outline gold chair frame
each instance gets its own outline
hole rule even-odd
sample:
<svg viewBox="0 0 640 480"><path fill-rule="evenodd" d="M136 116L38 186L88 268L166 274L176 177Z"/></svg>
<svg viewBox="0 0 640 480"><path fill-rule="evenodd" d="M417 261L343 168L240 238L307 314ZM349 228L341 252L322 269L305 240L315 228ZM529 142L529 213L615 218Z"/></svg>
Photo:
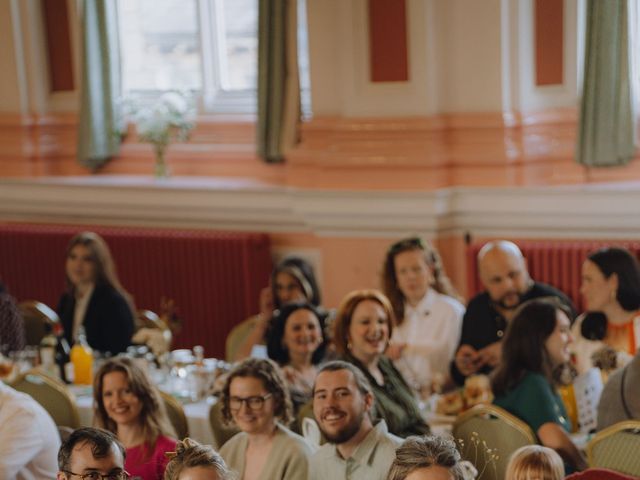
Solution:
<svg viewBox="0 0 640 480"><path fill-rule="evenodd" d="M17 377L10 385L18 391L28 394L35 400L42 405L45 410L50 414L57 426L63 426L75 429L80 427L80 418L74 395L66 387L61 381L50 376L36 368L28 371ZM67 404L66 407L69 410L70 422L62 422L57 414L50 409L46 401L31 394L28 389L21 388L25 381L29 384L35 384L40 383L53 390L62 396ZM37 379L35 382L29 379Z"/></svg>
<svg viewBox="0 0 640 480"><path fill-rule="evenodd" d="M598 444L607 439L620 433L630 430L635 430L640 438L640 420L626 420L617 423L606 428L597 433L588 443L586 449L589 466L594 467L610 468L616 470L618 469L609 465L599 465L594 457L594 450ZM640 461L637 462L638 470L626 471L619 470L623 473L635 476L640 476Z"/></svg>
<svg viewBox="0 0 640 480"><path fill-rule="evenodd" d="M170 421L176 431L177 437L181 440L189 436L189 432L188 421L183 407L181 403L169 394L162 391L159 392L163 401Z"/></svg>
<svg viewBox="0 0 640 480"><path fill-rule="evenodd" d="M486 416L493 417L502 422L506 425L516 430L528 444L538 444L537 439L531 428L524 422L515 416L503 409L494 405L477 405L459 415L453 424L452 431L452 435L457 443L459 439L456 432L464 423L473 418ZM482 474L482 466L479 470L481 474L477 479L481 480L501 478L504 473L496 470L496 474L492 475L490 471L486 470ZM498 461L502 468L506 468L506 463L511 452L497 452L499 458ZM495 449L494 445L486 445L486 448ZM478 435L478 441L485 440ZM484 444L481 448L485 448Z"/></svg>

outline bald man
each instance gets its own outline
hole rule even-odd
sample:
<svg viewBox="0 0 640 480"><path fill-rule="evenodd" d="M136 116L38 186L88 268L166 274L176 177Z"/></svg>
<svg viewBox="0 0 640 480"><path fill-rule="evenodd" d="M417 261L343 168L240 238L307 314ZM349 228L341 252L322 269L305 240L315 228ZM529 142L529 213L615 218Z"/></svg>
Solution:
<svg viewBox="0 0 640 480"><path fill-rule="evenodd" d="M560 291L548 285L532 281L527 268L526 261L517 245L508 241L500 240L486 243L478 253L478 268L480 279L486 290L470 300L464 317L460 343L454 360L451 365L451 374L455 382L462 385L466 377L475 373L489 373L501 360L501 341L508 323L512 318L518 306L526 300L548 296L557 297L570 308L575 318L575 310L571 301Z"/></svg>

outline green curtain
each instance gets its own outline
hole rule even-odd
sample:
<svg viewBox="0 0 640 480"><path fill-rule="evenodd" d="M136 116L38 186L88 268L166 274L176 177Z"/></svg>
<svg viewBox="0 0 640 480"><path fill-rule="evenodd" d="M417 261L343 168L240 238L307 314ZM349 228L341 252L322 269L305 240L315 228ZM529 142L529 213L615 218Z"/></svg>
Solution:
<svg viewBox="0 0 640 480"><path fill-rule="evenodd" d="M77 153L79 163L93 170L100 168L112 157L118 153L120 144L119 127L119 116L117 110L117 103L119 96L119 54L115 0L83 0L82 5L82 65L81 98Z"/></svg>
<svg viewBox="0 0 640 480"><path fill-rule="evenodd" d="M259 0L258 34L258 99L257 144L258 154L266 161L271 163L282 162L287 149L297 141L297 129L301 119L299 82L297 58L297 18L296 0Z"/></svg>
<svg viewBox="0 0 640 480"><path fill-rule="evenodd" d="M629 29L629 0L588 0L583 88L581 104L577 153L576 161L584 166L601 167L626 165L634 156L635 132L635 120L632 102L631 53Z"/></svg>

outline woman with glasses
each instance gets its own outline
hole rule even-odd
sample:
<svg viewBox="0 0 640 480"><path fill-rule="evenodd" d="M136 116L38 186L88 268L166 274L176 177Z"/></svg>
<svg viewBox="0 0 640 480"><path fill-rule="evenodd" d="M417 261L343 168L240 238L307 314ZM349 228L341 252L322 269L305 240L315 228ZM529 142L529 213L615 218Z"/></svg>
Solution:
<svg viewBox="0 0 640 480"><path fill-rule="evenodd" d="M388 346L390 336L393 331L394 318L391 306L387 298L378 290L358 290L347 295L339 307L334 325L333 340L337 354L346 361L355 365L365 374L372 386L375 399L376 414L385 420L390 432L403 438L412 435L420 435L429 433L430 429L423 419L411 389L390 360L384 353Z"/></svg>
<svg viewBox="0 0 640 480"><path fill-rule="evenodd" d="M167 461L164 453L175 450L176 435L167 415L162 398L144 370L130 358L118 357L106 361L95 375L93 388L94 400L94 421L97 427L103 428L115 434L126 450L125 469L134 477L138 477L144 480L162 480Z"/></svg>
<svg viewBox="0 0 640 480"><path fill-rule="evenodd" d="M66 269L67 290L62 296L56 309L61 320L65 336L70 345L76 340L83 329L88 343L95 350L114 354L124 352L130 344L134 328L135 309L130 296L124 289L118 280L112 256L104 239L94 232L82 232L72 238L67 248Z"/></svg>
<svg viewBox="0 0 640 480"><path fill-rule="evenodd" d="M249 332L239 345L230 352L228 344L227 355L230 361L240 361L251 356L254 346L266 344L266 333L275 312L288 303L299 302L307 302L315 307L319 307L321 302L320 293L312 266L302 258L294 257L288 257L281 261L272 272L270 280L270 286L262 290L259 301L261 312L242 323L239 327L243 327L248 322Z"/></svg>
<svg viewBox="0 0 640 480"><path fill-rule="evenodd" d="M281 371L273 361L266 359L248 359L238 365L230 372L222 392L222 413L224 421L228 423L233 422L241 431L224 444L220 452L229 467L237 472L239 480L263 480L300 479L307 479L308 461L313 452L306 440L283 426L291 423L292 407Z"/></svg>
<svg viewBox="0 0 640 480"><path fill-rule="evenodd" d="M314 381L317 373L317 366L324 358L326 347L326 341L324 335L324 314L311 304L306 302L288 304L281 308L272 321L267 333L267 348L268 356L280 365L288 385L289 391L295 410L311 400Z"/></svg>
<svg viewBox="0 0 640 480"><path fill-rule="evenodd" d="M449 374L449 366L454 357L460 338L463 317L465 309L444 270L440 256L435 248L421 238L413 237L396 242L388 250L384 264L383 279L384 292L391 302L396 319L396 323L390 345L386 353L418 395L424 398L430 394L434 385L439 386L446 382Z"/></svg>

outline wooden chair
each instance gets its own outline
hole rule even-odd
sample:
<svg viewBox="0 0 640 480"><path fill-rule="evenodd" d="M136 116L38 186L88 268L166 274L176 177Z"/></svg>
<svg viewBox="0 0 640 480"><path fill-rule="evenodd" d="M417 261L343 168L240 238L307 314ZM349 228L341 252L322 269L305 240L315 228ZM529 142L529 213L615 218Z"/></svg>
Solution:
<svg viewBox="0 0 640 480"><path fill-rule="evenodd" d="M162 391L159 392L161 396L170 421L174 428L179 439L181 440L189 436L189 431L187 418L183 407L180 402L170 395Z"/></svg>
<svg viewBox="0 0 640 480"><path fill-rule="evenodd" d="M257 320L256 316L252 316L234 327L228 335L225 342L225 351L226 361L232 363L235 361L235 357L238 349L254 327Z"/></svg>
<svg viewBox="0 0 640 480"><path fill-rule="evenodd" d="M627 420L613 425L597 433L587 446L587 455L589 466L614 470L631 476L640 477L640 420Z"/></svg>
<svg viewBox="0 0 640 480"><path fill-rule="evenodd" d="M74 396L66 387L62 382L36 369L33 369L19 376L11 385L14 389L29 395L42 405L45 410L50 414L57 426L75 429L80 427L79 415Z"/></svg>
<svg viewBox="0 0 640 480"><path fill-rule="evenodd" d="M52 327L60 321L57 313L45 304L34 300L30 300L19 303L18 307L23 318L25 329L27 345L38 345L47 332L45 325L48 324Z"/></svg>
<svg viewBox="0 0 640 480"><path fill-rule="evenodd" d="M241 431L233 425L227 425L223 422L222 413L222 401L217 401L211 408L209 412L209 420L214 441L214 448L219 449L232 437Z"/></svg>
<svg viewBox="0 0 640 480"><path fill-rule="evenodd" d="M452 435L458 444L462 457L474 464L479 473L478 480L500 480L504 479L509 458L514 451L523 446L537 443L535 435L529 426L503 409L493 405L477 405L460 415L453 424Z"/></svg>

